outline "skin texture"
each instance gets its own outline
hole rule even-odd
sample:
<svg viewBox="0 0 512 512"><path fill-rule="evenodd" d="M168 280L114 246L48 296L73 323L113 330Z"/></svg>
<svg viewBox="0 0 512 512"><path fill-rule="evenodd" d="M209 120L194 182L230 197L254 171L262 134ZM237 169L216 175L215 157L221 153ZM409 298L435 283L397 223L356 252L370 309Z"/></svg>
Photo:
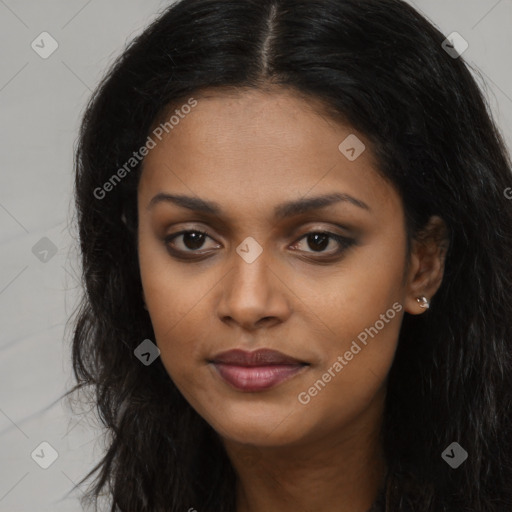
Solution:
<svg viewBox="0 0 512 512"><path fill-rule="evenodd" d="M316 104L284 89L270 92L251 90L236 94L219 91L194 96L199 104L146 156L138 193L139 231L139 259L144 296L164 366L186 399L220 436L238 476L237 512L288 511L335 511L367 512L384 477L385 467L377 435L382 421L387 375L392 363L403 313L424 314L415 297L424 295L430 300L441 283L446 246L435 240L446 238L442 221L434 216L422 244L413 242L411 254L407 254L403 206L397 191L376 172L370 146L362 134L322 116ZM250 351L263 347L277 350L310 364L301 373L269 390L251 393L236 390L220 378L208 359L220 352L238 347ZM403 307L324 388L305 405L296 397L310 388L346 352L359 334L377 322L396 302ZM285 202L335 192L347 194L368 205L368 210L345 201L279 221L273 217L274 207ZM161 192L193 196L218 203L222 217L195 212L166 201L147 208L152 198ZM167 244L190 255L201 253L198 259L178 260L169 251L164 238L185 229L207 231L203 243L180 235ZM366 149L355 161L349 161L337 147L351 133L366 144ZM248 237L253 237L264 251L250 264L235 251ZM356 241L346 249L331 238L322 245L306 233L328 231Z"/></svg>

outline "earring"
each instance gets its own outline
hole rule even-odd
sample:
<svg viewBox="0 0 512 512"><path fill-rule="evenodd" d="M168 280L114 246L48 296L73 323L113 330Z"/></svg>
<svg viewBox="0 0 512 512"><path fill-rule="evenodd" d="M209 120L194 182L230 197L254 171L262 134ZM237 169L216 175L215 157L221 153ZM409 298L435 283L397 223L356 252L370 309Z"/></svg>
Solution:
<svg viewBox="0 0 512 512"><path fill-rule="evenodd" d="M428 309L430 306L428 299L424 296L420 296L422 297L417 297L416 299L419 304L421 308Z"/></svg>

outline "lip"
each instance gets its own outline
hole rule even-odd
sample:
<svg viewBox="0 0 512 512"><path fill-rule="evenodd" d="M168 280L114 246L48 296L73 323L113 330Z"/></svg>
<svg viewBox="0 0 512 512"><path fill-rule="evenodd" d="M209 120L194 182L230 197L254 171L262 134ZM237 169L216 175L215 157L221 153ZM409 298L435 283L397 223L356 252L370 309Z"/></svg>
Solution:
<svg viewBox="0 0 512 512"><path fill-rule="evenodd" d="M274 350L264 348L253 351L247 351L240 349L235 349L219 353L210 360L214 363L221 363L225 364L250 367L272 365L287 365L308 364L304 361L302 361Z"/></svg>
<svg viewBox="0 0 512 512"><path fill-rule="evenodd" d="M219 353L209 361L213 365L220 377L238 390L249 392L262 391L276 386L303 371L309 364L277 351L268 349L261 349L250 352L239 349Z"/></svg>

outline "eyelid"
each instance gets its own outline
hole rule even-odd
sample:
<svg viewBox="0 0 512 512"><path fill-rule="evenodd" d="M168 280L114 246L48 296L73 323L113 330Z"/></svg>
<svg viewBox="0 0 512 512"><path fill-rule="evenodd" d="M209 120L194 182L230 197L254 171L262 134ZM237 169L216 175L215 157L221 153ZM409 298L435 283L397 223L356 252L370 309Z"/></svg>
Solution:
<svg viewBox="0 0 512 512"><path fill-rule="evenodd" d="M323 229L314 229L310 230L299 237L294 244L294 246L310 235L316 234L325 235L329 238L337 243L339 247L337 250L331 251L324 251L316 253L313 251L299 251L307 254L317 254L321 257L325 258L338 256L352 246L356 244L356 240L354 238L346 236Z"/></svg>
<svg viewBox="0 0 512 512"><path fill-rule="evenodd" d="M216 241L208 232L202 229L197 229L194 228L190 229L183 229L174 233L169 234L164 237L164 242L167 244L182 235L190 233L198 233L204 235L212 240ZM182 251L178 249L178 251L183 252L188 252L191 254L195 253L199 253L200 250L194 251Z"/></svg>

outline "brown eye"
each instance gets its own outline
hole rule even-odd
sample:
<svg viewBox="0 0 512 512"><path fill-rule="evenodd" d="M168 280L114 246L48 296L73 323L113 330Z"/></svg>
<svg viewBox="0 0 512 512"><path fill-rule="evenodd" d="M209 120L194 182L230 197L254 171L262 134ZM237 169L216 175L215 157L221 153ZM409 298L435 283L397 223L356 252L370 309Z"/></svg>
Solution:
<svg viewBox="0 0 512 512"><path fill-rule="evenodd" d="M206 238L211 238L206 232L195 230L190 230L186 231L183 231L169 236L164 239L170 251L174 253L193 253L202 248L205 242ZM182 247L176 247L175 239L178 239L180 236L182 239L181 243Z"/></svg>
<svg viewBox="0 0 512 512"><path fill-rule="evenodd" d="M195 250L196 249L200 249L203 244L204 244L205 236L203 233L195 232L190 232L182 234L183 238L183 244L189 249Z"/></svg>
<svg viewBox="0 0 512 512"><path fill-rule="evenodd" d="M215 249L221 247L217 243L210 247L204 247L207 239L214 240L206 232L199 230L184 230L166 237L164 241L167 248L173 257L185 260L189 260L206 255L210 249ZM296 250L301 240L307 240L307 248L310 250L298 248L299 252L303 252L311 254L318 253L319 255L332 256L337 256L350 247L355 244L355 240L331 232L315 231L304 234L293 248ZM334 246L331 250L327 250L331 245Z"/></svg>
<svg viewBox="0 0 512 512"><path fill-rule="evenodd" d="M323 251L329 244L330 238L328 235L321 233L316 233L307 235L308 247L315 251Z"/></svg>
<svg viewBox="0 0 512 512"><path fill-rule="evenodd" d="M300 240L307 239L307 247L312 250L303 252L323 253L326 252L332 254L337 254L350 247L356 242L353 239L347 238L337 234L329 232L311 232L304 235ZM335 243L335 249L331 251L324 251L328 247L332 239ZM336 243L338 247L336 250Z"/></svg>

